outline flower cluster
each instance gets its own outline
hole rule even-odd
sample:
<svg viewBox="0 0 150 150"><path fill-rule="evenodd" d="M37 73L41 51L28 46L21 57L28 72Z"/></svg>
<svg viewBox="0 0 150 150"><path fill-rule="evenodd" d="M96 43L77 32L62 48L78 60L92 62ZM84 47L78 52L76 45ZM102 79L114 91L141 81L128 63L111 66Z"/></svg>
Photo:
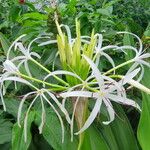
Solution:
<svg viewBox="0 0 150 150"><path fill-rule="evenodd" d="M32 91L24 95L20 103L18 110L18 125L21 126L21 116L23 104L30 95L35 96L28 107L24 120L25 142L27 139L27 123L29 111L34 104L36 100L40 100L42 108L41 119L41 123L39 127L39 132L42 133L42 129L45 122L46 111L45 110L44 101L46 101L56 114L61 124L62 130L62 143L64 139L64 126L62 116L60 113L63 113L71 128L71 136L73 140L73 127L74 121L75 113L78 109L78 103L85 100L84 97L88 101L95 101L95 105L84 123L82 122L83 126L75 134L80 134L88 128L92 124L96 117L101 111L101 107L105 106L109 116L109 120L101 122L106 125L107 125L115 119L115 111L112 102L113 102L134 107L141 112L140 106L133 100L127 97L126 89L129 84L150 94L150 89L139 83L144 74L144 69L143 64L150 68L150 64L143 59L150 57L149 53L144 53L141 41L135 34L126 32L119 32L116 34L129 34L137 38L140 46L139 50L129 45L125 46L109 45L104 47L102 46L103 38L101 34L95 34L92 31L91 37L87 36L81 36L80 31L80 26L78 21L76 21L76 26L77 37L72 39L70 28L65 25L59 25L57 21L56 23L59 33L56 40L52 40L48 37L44 37L51 40L42 43L38 46L43 46L49 44L58 44L58 55L61 62L63 70L55 70L52 72L36 60L41 58L37 53L31 51L32 43L39 39L43 38L43 37L39 37L29 43L28 47L24 46L23 42L19 42L27 35L22 35L13 42L8 51L6 60L3 64L3 72L0 77L0 95L5 112L6 110L5 101L3 97L6 92L5 82L10 81L19 82L31 87ZM113 59L107 52L108 49L114 49L122 51L126 54L125 49L131 49L135 54L135 58L116 66ZM30 70L31 69L28 61L32 61L36 65L45 71L48 74L42 79L35 78ZM110 70L103 72L99 71L98 65L101 61L101 56L105 56L112 66ZM119 75L114 71L130 63L132 64L131 68L123 75ZM72 116L70 116L68 111L65 106L66 100L75 100L73 107ZM49 83L47 79L52 77L59 81L59 84ZM13 51L19 51L19 54L16 56L12 54ZM62 28L66 28L67 34L63 33ZM63 75L67 78L61 78L57 75ZM24 67L24 72L21 72L21 67ZM39 83L38 87L35 86ZM61 111L57 110L58 107Z"/></svg>

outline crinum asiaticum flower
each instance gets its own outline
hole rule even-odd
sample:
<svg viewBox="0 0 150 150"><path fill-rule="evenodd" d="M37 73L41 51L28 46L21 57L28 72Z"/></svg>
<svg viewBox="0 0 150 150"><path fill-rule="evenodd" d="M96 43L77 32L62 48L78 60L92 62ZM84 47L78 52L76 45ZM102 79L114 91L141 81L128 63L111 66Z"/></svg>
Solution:
<svg viewBox="0 0 150 150"><path fill-rule="evenodd" d="M18 76L19 71L18 69L11 61L7 60L3 63L3 68L4 66L3 71L4 72L0 77L0 94L4 110L6 111L6 108L5 103L3 97L4 94L5 96L6 90L4 83L6 81L10 81L19 82L25 84L26 84L32 87L33 85L29 82Z"/></svg>
<svg viewBox="0 0 150 150"><path fill-rule="evenodd" d="M116 102L120 104L132 106L140 110L141 111L140 107L139 106L136 102L132 100L127 98L125 94L123 93L122 92L123 85L124 85L129 82L132 78L136 76L140 70L139 68L136 70L135 70L123 78L121 81L117 82L114 80L108 77L101 74L96 65L97 64L94 64L92 60L85 56L83 56L89 64L92 69L92 76L97 80L98 88L95 89L95 92L87 91L78 91L80 90L65 92L66 93L62 93L59 95L65 98L68 97L84 97L91 98L96 100L95 105L93 109L85 123L83 127L76 133L74 134L80 134L90 126L96 117L98 113L99 113L101 108L102 102L104 103L109 114L110 120L108 121L103 121L103 123L107 125L113 121L115 117L115 110L114 110L112 105L111 102L112 101ZM108 86L108 82L113 84L113 85ZM105 81L109 81L107 82Z"/></svg>
<svg viewBox="0 0 150 150"><path fill-rule="evenodd" d="M145 61L143 59L150 57L150 53L143 54L141 42L138 37L140 49L138 50L131 46L124 46L110 45L103 47L102 44L103 39L101 34L94 34L94 30L90 36L82 36L80 30L80 24L76 19L76 37L72 39L70 28L66 25L59 25L56 20L56 24L58 31L57 39L50 39L50 37L39 37L30 42L30 43L27 47L21 42L17 41L26 35L21 36L13 42L8 51L7 55L7 59L3 65L4 67L4 73L0 76L1 92L1 97L4 108L5 111L6 108L3 97L5 90L4 81L11 81L20 82L27 85L31 87L31 91L23 96L18 111L18 116L17 118L19 127L21 125L21 121L22 107L27 98L31 95L35 95L33 99L29 105L24 120L24 130L25 142L27 139L27 125L28 115L31 108L34 104L36 100L40 100L41 104L42 111L41 116L41 123L39 126L39 130L41 134L45 119L46 114L45 109L44 102L47 102L56 114L60 122L62 130L62 142L64 139L64 128L63 121L62 117L60 113L63 113L66 119L70 126L71 132L71 139L73 139L73 133L74 115L77 122L78 128L79 131L74 134L79 134L86 130L92 123L100 111L102 103L106 106L107 112L108 110L109 120L102 122L107 125L112 122L115 118L115 111L111 102L113 101L120 104L132 106L140 110L141 110L138 104L133 100L128 98L125 90L126 84L130 84L150 94L150 89L147 88L139 83L139 81L143 76L143 65L147 65L149 68L149 64ZM49 38L50 40L39 45L43 45L52 44L57 44L58 48L58 54L61 64L62 70L56 70L52 72L43 65L36 61L36 58L40 58L38 54L34 52L31 52L31 46L34 41L41 38ZM106 52L107 49L115 49L123 51L125 53L125 49L130 49L135 52L135 57L132 59L117 66L115 66L114 60ZM34 78L29 70L28 61L31 61L37 65L47 73L42 79ZM98 68L97 64L101 61L100 56L105 56L112 66L112 68L105 72L101 73ZM133 63L133 65L127 72L124 76L116 74L114 71L130 63ZM84 119L84 114L88 109L87 105L89 100L96 100L94 107L86 121ZM73 101L72 103L73 107L72 116L70 117L65 107L65 102L68 98ZM20 52L18 56L11 55L13 45L15 50L19 50ZM50 78L53 77L58 81L58 84L54 84L49 82L48 78ZM19 70L21 65L26 71L27 75L20 72ZM140 74L141 69L142 72L136 82L133 78ZM117 34L131 34L126 32L120 32ZM65 28L67 35L63 33L62 28ZM38 88L35 86L34 82L39 84ZM62 78L58 77L59 74L64 76ZM119 81L113 78L119 78ZM78 124L81 122L80 127ZM141 67L137 66L140 64ZM133 36L137 37L133 34Z"/></svg>

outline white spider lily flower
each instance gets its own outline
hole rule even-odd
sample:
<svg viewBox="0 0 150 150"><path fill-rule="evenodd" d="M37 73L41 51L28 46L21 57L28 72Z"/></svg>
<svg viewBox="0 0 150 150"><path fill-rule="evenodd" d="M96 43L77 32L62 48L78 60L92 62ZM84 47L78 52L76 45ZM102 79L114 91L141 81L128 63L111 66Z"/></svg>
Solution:
<svg viewBox="0 0 150 150"><path fill-rule="evenodd" d="M143 48L142 42L138 36L132 33L128 32L116 32L119 34L128 34L133 36L138 40L139 44L139 49L136 53L135 57L133 59L135 63L132 65L128 71L128 73L132 72L138 65L140 65L142 69L141 73L138 79L136 80L139 81L143 78L144 72L144 67L142 66L146 66L150 68L150 63L145 61L144 59L150 58L150 53L144 53Z"/></svg>
<svg viewBox="0 0 150 150"><path fill-rule="evenodd" d="M42 110L41 119L41 123L39 127L39 132L41 135L43 127L46 120L45 121L46 115L44 105L43 99L44 100L52 107L52 108L58 117L60 121L62 129L62 143L64 140L64 127L61 115L59 113L52 103L50 101L46 95L47 93L48 95L56 104L64 114L66 118L66 119L70 125L70 119L69 115L67 111L63 106L58 100L53 93L52 93L46 89L42 89L40 90L39 90L27 93L22 99L19 106L17 119L18 125L20 128L21 126L20 121L22 109L23 107L23 105L28 97L33 94L36 94L35 98L33 100L30 104L26 113L24 121L24 137L26 142L27 138L27 125L28 115L30 111L31 108L39 96L41 102Z"/></svg>
<svg viewBox="0 0 150 150"><path fill-rule="evenodd" d="M27 35L25 34L24 34L20 36L12 43L7 52L7 60L11 59L10 58L10 53L14 45L21 39Z"/></svg>
<svg viewBox="0 0 150 150"><path fill-rule="evenodd" d="M95 106L94 107L90 115L81 129L76 133L74 134L79 134L86 130L91 124L93 122L97 115L100 111L101 106L102 102L104 103L108 112L110 120L108 121L103 121L103 124L107 125L113 121L115 117L115 112L111 103L111 101L113 101L121 104L128 105L132 106L140 110L141 110L138 104L134 101L130 99L126 98L126 96L121 94L119 91L120 91L122 87L120 87L120 82L118 83L112 79L108 77L102 75L94 63L90 59L85 56L83 56L87 61L92 69L92 74L96 79L98 81L99 89L97 92L83 91L74 91L62 93L59 95L65 98L68 97L83 97L92 98L96 100ZM133 78L139 71L139 69L138 69L131 74L124 78L122 85L123 84L124 84ZM105 81L103 80L106 80L111 82L115 85L111 85L110 87L107 85L105 85ZM117 92L114 91L118 90L117 91ZM113 88L114 87L116 88Z"/></svg>
<svg viewBox="0 0 150 150"><path fill-rule="evenodd" d="M14 58L11 60L12 62L19 61L18 67L19 69L21 65L24 64L25 69L28 75L31 76L32 76L28 65L28 60L32 59L32 56L36 57L40 59L40 56L35 52L30 52L30 47L33 41L32 41L30 45L29 43L28 49L25 48L21 42L16 42L15 45L15 50L18 49L20 50L23 55L24 56L18 56Z"/></svg>

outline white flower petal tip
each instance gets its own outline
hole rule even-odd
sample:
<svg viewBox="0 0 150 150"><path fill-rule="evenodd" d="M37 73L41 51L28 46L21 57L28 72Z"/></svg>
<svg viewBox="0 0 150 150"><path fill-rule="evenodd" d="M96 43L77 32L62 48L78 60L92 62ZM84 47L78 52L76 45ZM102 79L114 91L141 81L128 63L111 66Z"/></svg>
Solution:
<svg viewBox="0 0 150 150"><path fill-rule="evenodd" d="M102 123L105 125L109 125L112 121L111 122L109 121L103 121Z"/></svg>
<svg viewBox="0 0 150 150"><path fill-rule="evenodd" d="M3 63L4 69L5 71L13 73L14 72L18 72L18 68L14 65L15 64L10 61L11 60L7 60Z"/></svg>

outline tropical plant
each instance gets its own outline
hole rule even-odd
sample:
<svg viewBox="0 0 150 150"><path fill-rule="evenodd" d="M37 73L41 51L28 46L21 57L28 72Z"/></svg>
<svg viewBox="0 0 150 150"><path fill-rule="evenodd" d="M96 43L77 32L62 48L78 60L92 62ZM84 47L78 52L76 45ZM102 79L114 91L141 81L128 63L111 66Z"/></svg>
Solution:
<svg viewBox="0 0 150 150"><path fill-rule="evenodd" d="M65 132L64 122L62 118L66 117L66 121L70 125L71 141L73 141L74 125L74 118L75 116L78 131L74 134L79 135L79 140L78 149L83 149L86 139L86 135L84 135L84 131L92 124L99 112L103 114L104 118L108 116L109 120L101 119L101 122L105 125L110 124L115 118L115 110L112 103L113 102L134 107L141 111L141 109L137 102L131 99L127 98L127 94L126 89L130 88L130 85L139 89L144 92L150 94L150 89L139 83L143 77L144 65L150 67L149 63L144 60L150 57L149 53L144 54L141 40L134 34L127 32L119 32L116 34L128 34L134 36L139 41L139 50L129 45L123 46L114 45L102 46L103 39L102 35L92 32L91 36L82 36L80 32L80 24L76 19L76 37L72 39L70 28L66 25L59 25L56 19L56 24L58 32L57 38L40 43L39 46L51 44L56 44L58 47L58 52L55 58L59 57L61 65L61 70L59 69L51 71L36 60L41 58L37 53L31 51L33 42L42 39L50 39L50 37L38 37L32 41L26 47L21 40L26 36L23 35L16 39L9 48L7 52L7 56L6 60L3 64L3 70L4 72L1 76L1 98L4 110L7 108L3 96L6 92L7 88L12 84L8 81L14 81L15 88L17 89L18 84L17 82L24 84L30 87L29 92L22 97L18 110L17 120L19 127L14 126L14 137L16 132L20 133L23 132L24 138L24 142L27 143L26 148L29 146L31 139L30 127L35 118L36 112L31 111L33 105L41 104L41 123L39 124L39 133L41 134L45 124L47 116L46 109L49 109L46 102L56 114L60 122L62 133L62 142L64 142ZM129 49L135 53L135 56L131 59L123 63L116 66L112 58L107 53L108 49L116 50L122 53L126 53L125 50ZM113 67L106 71L97 69L103 58L104 56ZM35 76L32 70L35 64L44 71L41 77ZM133 64L127 72L122 75L118 74L117 70L129 64ZM22 114L23 110L23 105L30 96L34 98L29 104L23 118ZM107 149L109 147L101 136L102 140L96 142ZM70 111L65 107L68 100L72 102L68 105L72 107ZM63 28L67 31L67 35L60 29ZM50 78L57 81L53 82L48 81ZM93 100L96 101L93 108L92 107ZM133 79L133 78L138 75L138 79ZM18 144L14 143L14 149ZM89 111L89 106L93 110ZM17 142L15 138L13 142ZM35 111L40 111L39 108ZM20 126L23 122L23 127ZM62 77L58 76L62 74ZM16 131L22 129L22 131Z"/></svg>

